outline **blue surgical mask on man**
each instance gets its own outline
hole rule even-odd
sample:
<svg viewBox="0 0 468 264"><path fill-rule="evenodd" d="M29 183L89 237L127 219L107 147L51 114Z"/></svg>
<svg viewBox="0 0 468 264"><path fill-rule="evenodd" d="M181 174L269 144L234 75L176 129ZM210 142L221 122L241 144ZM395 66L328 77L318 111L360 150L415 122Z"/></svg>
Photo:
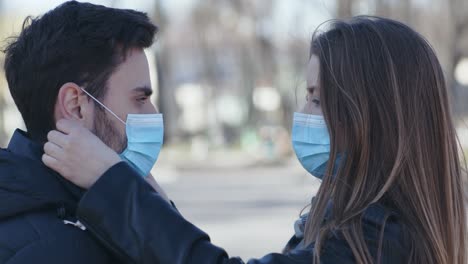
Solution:
<svg viewBox="0 0 468 264"><path fill-rule="evenodd" d="M316 177L322 180L326 166L326 165L330 155L330 139L327 127L323 116L298 113L294 113L292 131L292 145L298 159L302 166L310 173Z"/></svg>
<svg viewBox="0 0 468 264"><path fill-rule="evenodd" d="M96 102L108 111L121 122L125 125L126 129L127 145L126 149L121 153L119 154L122 159L127 162L143 177L147 177L155 163L159 155L163 142L164 131L163 118L162 114L128 114L126 122L119 118L116 114L94 97L82 88L82 90Z"/></svg>

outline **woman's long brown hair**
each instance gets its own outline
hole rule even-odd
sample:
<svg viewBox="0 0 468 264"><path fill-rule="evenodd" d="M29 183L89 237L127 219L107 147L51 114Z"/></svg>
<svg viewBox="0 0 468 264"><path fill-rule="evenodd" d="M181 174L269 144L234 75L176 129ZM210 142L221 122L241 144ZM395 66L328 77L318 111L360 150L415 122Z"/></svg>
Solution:
<svg viewBox="0 0 468 264"><path fill-rule="evenodd" d="M310 54L319 57L320 68L319 79L320 101L331 139L330 159L334 161L338 153L344 153L344 157L334 177L325 176L316 197L317 201L312 207L305 234L306 243L315 242L316 255L314 261L320 261L320 252L324 242L332 229L339 229L351 249L357 263L380 263L382 257L373 258L366 244L361 223L362 214L369 205L379 202L397 212L400 221L409 235L409 263L466 264L467 257L465 200L462 177L463 173L455 127L453 122L448 91L440 64L432 48L424 38L406 25L389 19L370 17L357 17L349 21L332 21L326 31L314 34ZM328 203L332 203L331 218L323 225L323 220ZM335 163L329 162L326 175L331 175ZM380 236L380 248L384 238Z"/></svg>

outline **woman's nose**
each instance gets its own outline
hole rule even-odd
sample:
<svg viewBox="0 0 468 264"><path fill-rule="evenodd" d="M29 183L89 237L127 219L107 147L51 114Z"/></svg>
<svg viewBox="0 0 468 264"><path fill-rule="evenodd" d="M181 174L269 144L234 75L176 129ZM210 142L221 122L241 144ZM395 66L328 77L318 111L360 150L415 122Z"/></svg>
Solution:
<svg viewBox="0 0 468 264"><path fill-rule="evenodd" d="M306 114L319 115L323 115L322 111L320 106L317 105L312 102L307 102L304 106L301 112L302 113Z"/></svg>

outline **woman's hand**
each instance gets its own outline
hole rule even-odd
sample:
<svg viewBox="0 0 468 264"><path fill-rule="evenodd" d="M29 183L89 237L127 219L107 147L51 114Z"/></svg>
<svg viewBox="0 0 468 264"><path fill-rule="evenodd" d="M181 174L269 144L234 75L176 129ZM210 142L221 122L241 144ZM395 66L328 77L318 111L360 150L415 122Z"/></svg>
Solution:
<svg viewBox="0 0 468 264"><path fill-rule="evenodd" d="M103 173L121 160L117 153L107 146L97 137L78 122L62 119L56 123L57 130L53 130L48 133L48 141L44 146L44 155L41 157L44 164L57 172L65 178L77 185L84 188L88 188L93 185Z"/></svg>

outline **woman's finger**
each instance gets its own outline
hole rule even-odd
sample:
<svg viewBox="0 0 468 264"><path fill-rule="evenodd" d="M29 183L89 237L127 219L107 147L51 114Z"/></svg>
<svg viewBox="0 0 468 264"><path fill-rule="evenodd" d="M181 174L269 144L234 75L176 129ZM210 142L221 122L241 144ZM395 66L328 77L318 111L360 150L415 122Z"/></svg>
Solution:
<svg viewBox="0 0 468 264"><path fill-rule="evenodd" d="M57 130L58 130L66 134L70 134L71 132L75 126L75 125L72 121L65 119L60 119L56 124Z"/></svg>
<svg viewBox="0 0 468 264"><path fill-rule="evenodd" d="M50 142L45 143L44 147L44 151L48 156L52 157L57 160L60 158L58 157L62 157L64 153L62 148L54 143Z"/></svg>
<svg viewBox="0 0 468 264"><path fill-rule="evenodd" d="M47 136L48 141L53 143L58 146L63 148L66 144L67 140L66 135L61 132L56 130L53 130L49 132Z"/></svg>
<svg viewBox="0 0 468 264"><path fill-rule="evenodd" d="M45 154L42 155L42 160L45 165L50 168L54 170L60 174L62 173L61 170L60 164L58 160L53 157L52 157L45 153Z"/></svg>

